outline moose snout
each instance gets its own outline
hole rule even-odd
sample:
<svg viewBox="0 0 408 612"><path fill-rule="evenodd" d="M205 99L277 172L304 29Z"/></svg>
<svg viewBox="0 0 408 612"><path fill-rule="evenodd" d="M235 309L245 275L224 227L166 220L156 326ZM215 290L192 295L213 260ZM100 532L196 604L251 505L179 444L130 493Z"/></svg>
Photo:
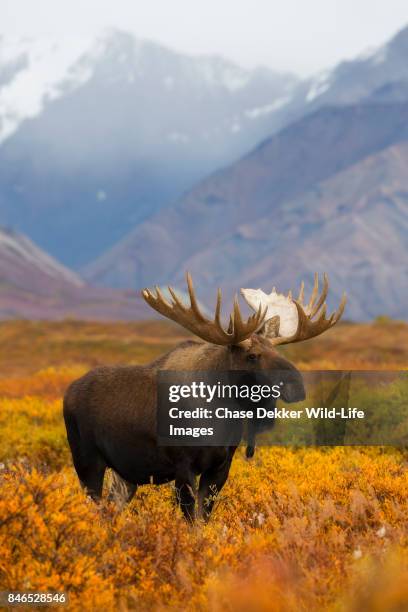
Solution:
<svg viewBox="0 0 408 612"><path fill-rule="evenodd" d="M306 398L306 394L302 376L299 371L292 371L282 376L281 395L282 400L287 403L293 403L302 401Z"/></svg>

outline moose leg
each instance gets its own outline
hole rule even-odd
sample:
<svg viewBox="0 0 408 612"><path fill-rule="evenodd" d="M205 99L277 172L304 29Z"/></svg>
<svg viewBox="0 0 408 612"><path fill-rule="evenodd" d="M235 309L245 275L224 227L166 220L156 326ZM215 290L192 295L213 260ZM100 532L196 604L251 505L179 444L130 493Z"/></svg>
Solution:
<svg viewBox="0 0 408 612"><path fill-rule="evenodd" d="M192 523L195 519L195 508L196 486L194 473L190 473L181 475L175 479L176 495L176 499L186 519Z"/></svg>
<svg viewBox="0 0 408 612"><path fill-rule="evenodd" d="M104 476L106 468L106 463L99 453L92 441L81 436L75 419L69 414L64 414L67 431L68 440L71 450L74 466L81 484L81 485L95 501L101 498Z"/></svg>
<svg viewBox="0 0 408 612"><path fill-rule="evenodd" d="M130 502L135 494L137 489L137 485L129 482L124 479L117 474L117 472L112 469L111 474L111 485L109 491L108 497L109 501L113 501L121 508L125 505Z"/></svg>
<svg viewBox="0 0 408 612"><path fill-rule="evenodd" d="M83 458L74 458L74 465L82 486L94 501L98 501L102 496L102 491L104 476L106 468L106 463L99 456L96 450L93 457L87 459L85 462Z"/></svg>
<svg viewBox="0 0 408 612"><path fill-rule="evenodd" d="M220 492L228 477L229 472L232 460L232 456L230 456L220 465L203 472L200 478L198 496L199 515L204 521L208 521L214 505L216 497Z"/></svg>

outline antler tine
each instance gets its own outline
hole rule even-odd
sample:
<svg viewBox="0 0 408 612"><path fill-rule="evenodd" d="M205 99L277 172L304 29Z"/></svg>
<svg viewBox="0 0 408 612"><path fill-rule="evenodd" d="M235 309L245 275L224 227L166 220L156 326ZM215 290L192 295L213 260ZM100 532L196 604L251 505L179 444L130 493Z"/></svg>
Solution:
<svg viewBox="0 0 408 612"><path fill-rule="evenodd" d="M158 299L166 305L166 306L171 307L171 305L164 297L159 287L159 286L156 285L155 288L157 296L157 300Z"/></svg>
<svg viewBox="0 0 408 612"><path fill-rule="evenodd" d="M237 293L234 297L233 308L233 314L234 332L242 328L243 322L241 313L239 305Z"/></svg>
<svg viewBox="0 0 408 612"><path fill-rule="evenodd" d="M197 318L201 319L202 321L206 321L202 314L198 306L193 285L191 274L187 272L186 275L187 282L190 300L191 307L193 311Z"/></svg>
<svg viewBox="0 0 408 612"><path fill-rule="evenodd" d="M316 321L316 323L321 323L322 321L326 321L327 304L325 303L324 303L321 309L318 317ZM313 315L310 315L310 317L311 319Z"/></svg>
<svg viewBox="0 0 408 612"><path fill-rule="evenodd" d="M214 322L218 327L222 326L220 317L221 313L222 295L221 289L219 288L218 287L217 294L217 299L215 313L214 318Z"/></svg>
<svg viewBox="0 0 408 612"><path fill-rule="evenodd" d="M185 306L179 298L175 292L172 288L173 287L168 286L168 290L174 301L175 306L176 306L182 311L186 311L186 307Z"/></svg>
<svg viewBox="0 0 408 612"><path fill-rule="evenodd" d="M323 278L323 289L321 294L319 298L313 308L311 309L310 316L312 318L315 316L327 298L329 285L328 282L328 278L326 273L324 273Z"/></svg>
<svg viewBox="0 0 408 612"><path fill-rule="evenodd" d="M304 294L304 281L302 281L298 297L298 302L302 304L303 304Z"/></svg>
<svg viewBox="0 0 408 612"><path fill-rule="evenodd" d="M318 277L318 273L315 273L314 278L314 285L311 297L307 308L310 312L315 302L316 298L318 294L319 281Z"/></svg>
<svg viewBox="0 0 408 612"><path fill-rule="evenodd" d="M258 311L249 318L253 319L256 323L257 327L259 327L263 322L266 316L268 310L268 306L263 307L262 309L262 304L259 304Z"/></svg>
<svg viewBox="0 0 408 612"><path fill-rule="evenodd" d="M340 319L344 311L347 299L346 293L344 292L343 292L341 301L337 311L334 312L332 316L334 317L333 320L333 325Z"/></svg>
<svg viewBox="0 0 408 612"><path fill-rule="evenodd" d="M259 314L259 318L257 322L259 325L262 324L265 318L268 311L268 306L265 306L264 310L262 311L261 303L258 310Z"/></svg>
<svg viewBox="0 0 408 612"><path fill-rule="evenodd" d="M250 321L253 326L254 331L258 331L263 324L267 314L268 310L268 306L262 307L262 304L259 304L258 310L252 315L249 317L248 321Z"/></svg>

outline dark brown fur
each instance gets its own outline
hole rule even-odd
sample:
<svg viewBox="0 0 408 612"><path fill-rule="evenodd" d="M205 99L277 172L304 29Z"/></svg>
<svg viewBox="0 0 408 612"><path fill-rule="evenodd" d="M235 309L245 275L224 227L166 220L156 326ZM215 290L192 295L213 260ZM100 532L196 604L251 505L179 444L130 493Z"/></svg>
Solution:
<svg viewBox="0 0 408 612"><path fill-rule="evenodd" d="M156 444L156 375L159 370L187 371L225 370L289 370L296 372L294 366L278 355L267 340L255 334L243 346L224 347L201 342L189 341L181 343L173 350L146 366L101 367L93 370L71 384L64 397L64 417L75 469L82 484L95 499L101 497L104 474L107 467L111 468L127 482L127 496L130 500L139 484L175 482L178 500L186 517L192 521L195 514L196 477L200 476L198 490L198 509L200 517L207 518L211 511L214 499L213 492L219 492L226 481L236 446L224 447L161 447ZM284 400L295 401L302 399L303 387L299 374L299 386Z"/></svg>

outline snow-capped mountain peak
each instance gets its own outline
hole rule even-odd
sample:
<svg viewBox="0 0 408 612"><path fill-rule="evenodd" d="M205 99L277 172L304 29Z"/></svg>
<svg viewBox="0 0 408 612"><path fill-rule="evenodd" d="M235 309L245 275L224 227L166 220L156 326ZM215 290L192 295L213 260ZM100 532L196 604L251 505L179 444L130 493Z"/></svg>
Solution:
<svg viewBox="0 0 408 612"><path fill-rule="evenodd" d="M47 38L0 39L0 142L4 141L17 130L22 121L35 116L39 114L47 101L57 98L65 91L79 86L90 76L88 71L76 63L89 46L91 41L85 38L69 38L65 39Z"/></svg>
<svg viewBox="0 0 408 612"><path fill-rule="evenodd" d="M117 59L122 63L129 59L124 51L131 48L134 62L135 51L144 44L131 34L112 29L106 29L97 38L68 36L61 38L47 36L15 38L9 37L0 37L0 144L13 134L24 120L40 115L46 104L78 88L90 79L99 61L109 54L116 53Z"/></svg>
<svg viewBox="0 0 408 612"><path fill-rule="evenodd" d="M107 84L120 81L133 87L138 79L149 83L162 81L164 91L177 93L179 87L190 87L199 95L213 91L220 95L238 95L244 90L251 87L251 81L266 84L267 91L282 87L280 83L287 82L290 86L296 79L290 75L276 75L270 71L246 70L218 56L187 56L168 49L159 44L138 38L131 33L115 29L105 29L96 38L68 37L59 39L50 37L12 39L0 37L0 144L14 134L25 119L32 118L40 114L47 104L79 88L94 77ZM273 95L264 104L274 103Z"/></svg>

